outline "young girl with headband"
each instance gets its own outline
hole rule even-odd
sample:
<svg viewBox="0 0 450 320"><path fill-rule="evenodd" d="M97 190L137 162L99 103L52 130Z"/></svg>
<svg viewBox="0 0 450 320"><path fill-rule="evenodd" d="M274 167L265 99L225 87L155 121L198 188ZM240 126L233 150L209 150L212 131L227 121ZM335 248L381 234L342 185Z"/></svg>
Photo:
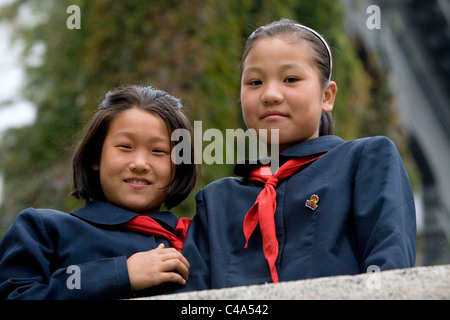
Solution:
<svg viewBox="0 0 450 320"><path fill-rule="evenodd" d="M410 183L402 160L393 142L385 137L372 137L347 142L334 135L331 115L338 86L332 79L332 56L328 44L316 31L292 21L283 19L257 29L247 40L241 63L241 102L244 121L249 129L279 130L279 141L266 140L267 144L279 143L279 169L274 173L264 166L247 162L236 165L234 173L242 178L227 178L211 183L196 195L197 212L189 229L183 253L192 266L189 279L183 291L256 284L338 275L349 275L363 273L376 267L380 270L413 267L415 262L416 240L416 225L414 201Z"/></svg>
<svg viewBox="0 0 450 320"><path fill-rule="evenodd" d="M151 87L125 86L108 93L89 123L85 134L73 156L74 197L88 201L86 206L68 213L47 209L28 208L22 211L6 233L0 245L0 299L108 299L129 298L142 295L160 294L163 283L170 282L184 284L189 274L189 264L180 252L182 248L185 234L190 219L178 219L171 211L159 211L163 203L169 209L179 204L190 192L196 183L196 168L193 162L175 166L171 159L171 133L179 127L193 132L179 100L163 91Z"/></svg>

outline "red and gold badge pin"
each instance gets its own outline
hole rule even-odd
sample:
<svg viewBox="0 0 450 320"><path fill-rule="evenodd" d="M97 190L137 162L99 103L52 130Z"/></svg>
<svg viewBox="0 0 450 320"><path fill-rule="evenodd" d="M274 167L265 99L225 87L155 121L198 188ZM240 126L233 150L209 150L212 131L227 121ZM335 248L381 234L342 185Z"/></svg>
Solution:
<svg viewBox="0 0 450 320"><path fill-rule="evenodd" d="M315 194L311 196L310 199L306 200L305 206L313 210L316 210L318 206L319 197Z"/></svg>

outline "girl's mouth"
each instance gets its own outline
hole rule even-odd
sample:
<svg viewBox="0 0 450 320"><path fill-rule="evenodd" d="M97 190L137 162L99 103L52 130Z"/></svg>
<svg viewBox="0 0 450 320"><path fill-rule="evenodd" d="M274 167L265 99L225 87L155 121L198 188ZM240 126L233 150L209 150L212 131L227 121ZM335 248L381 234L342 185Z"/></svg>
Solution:
<svg viewBox="0 0 450 320"><path fill-rule="evenodd" d="M268 111L264 113L261 117L261 119L268 120L275 120L285 118L287 117L287 115L281 112L273 110L274 111Z"/></svg>
<svg viewBox="0 0 450 320"><path fill-rule="evenodd" d="M148 180L144 179L141 179L131 178L129 179L125 179L124 181L129 184L136 185L142 185L142 186L146 185L150 185L150 182Z"/></svg>

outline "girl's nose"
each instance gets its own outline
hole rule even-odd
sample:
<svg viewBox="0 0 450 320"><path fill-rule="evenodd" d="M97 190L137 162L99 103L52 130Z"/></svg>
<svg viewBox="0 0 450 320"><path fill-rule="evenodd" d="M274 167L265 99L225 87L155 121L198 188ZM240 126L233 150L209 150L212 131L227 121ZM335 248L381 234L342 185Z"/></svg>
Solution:
<svg viewBox="0 0 450 320"><path fill-rule="evenodd" d="M264 105L278 104L282 102L283 101L283 97L282 93L276 84L272 84L268 83L270 84L266 84L262 95L261 96L261 100Z"/></svg>
<svg viewBox="0 0 450 320"><path fill-rule="evenodd" d="M132 171L139 172L146 172L150 171L150 169L149 156L147 155L143 152L136 152L133 158L130 162L130 168Z"/></svg>

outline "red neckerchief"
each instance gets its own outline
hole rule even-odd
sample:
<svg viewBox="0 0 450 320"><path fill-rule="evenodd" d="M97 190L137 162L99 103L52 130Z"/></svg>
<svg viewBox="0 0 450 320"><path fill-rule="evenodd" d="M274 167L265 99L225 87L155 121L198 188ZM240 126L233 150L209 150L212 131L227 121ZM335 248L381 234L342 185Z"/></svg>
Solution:
<svg viewBox="0 0 450 320"><path fill-rule="evenodd" d="M245 248L248 246L248 241L254 230L259 223L262 236L264 254L268 262L272 279L275 284L279 281L275 263L278 256L278 242L276 236L275 221L274 216L276 209L276 189L278 182L291 176L301 167L317 159L322 155L314 156L303 157L290 160L280 167L273 176L269 166L262 166L257 168L250 172L248 179L265 183L263 190L259 194L254 204L246 214L243 225L243 229L246 241Z"/></svg>
<svg viewBox="0 0 450 320"><path fill-rule="evenodd" d="M174 233L171 232L162 227L157 221L150 217L146 216L138 216L121 225L131 230L139 232L156 236L161 236L166 238L172 245L176 249L181 252L183 247L188 227L192 220L192 219L183 217L179 219L175 229Z"/></svg>

